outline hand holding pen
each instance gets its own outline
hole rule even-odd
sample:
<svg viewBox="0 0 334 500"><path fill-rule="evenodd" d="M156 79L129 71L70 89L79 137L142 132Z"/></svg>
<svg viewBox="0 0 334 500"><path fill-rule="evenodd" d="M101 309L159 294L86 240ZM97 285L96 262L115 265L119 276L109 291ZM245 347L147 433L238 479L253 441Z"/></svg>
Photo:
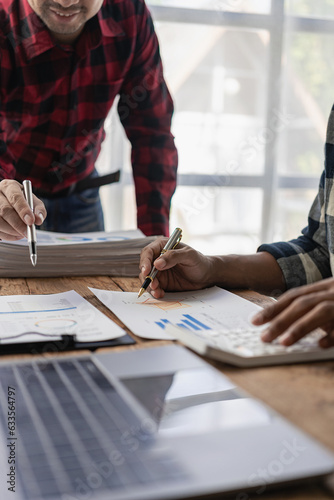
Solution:
<svg viewBox="0 0 334 500"><path fill-rule="evenodd" d="M160 256L166 253L168 250L173 249L177 246L180 241L182 237L182 231L180 228L176 228L170 237L161 251ZM145 280L138 294L138 298L146 291L148 287L153 281L158 271L154 266L153 266L148 276L146 276Z"/></svg>
<svg viewBox="0 0 334 500"><path fill-rule="evenodd" d="M27 202L25 197L22 183L11 179L4 179L0 181L0 239L3 241L17 241L27 236L27 227L34 223L38 226L42 224L46 217L47 213L44 203L34 195L31 197L33 198L34 212L32 212Z"/></svg>
<svg viewBox="0 0 334 500"><path fill-rule="evenodd" d="M37 240L36 233L35 224L27 226L27 235L30 255L31 261L33 266L35 266L37 262ZM33 197L31 181L25 180L23 183L23 187L26 200L32 212L34 211L33 202Z"/></svg>
<svg viewBox="0 0 334 500"><path fill-rule="evenodd" d="M219 256L206 256L193 248L181 242L171 251L166 251L166 238L161 237L152 242L143 249L140 256L140 268L141 272L139 277L143 284L143 288L147 279L150 286L150 293L154 298L159 299L164 297L165 292L176 292L188 290L197 290L209 287L214 285L218 282L224 283L225 270L222 277L218 272L222 264ZM153 270L153 279L151 283L152 274Z"/></svg>

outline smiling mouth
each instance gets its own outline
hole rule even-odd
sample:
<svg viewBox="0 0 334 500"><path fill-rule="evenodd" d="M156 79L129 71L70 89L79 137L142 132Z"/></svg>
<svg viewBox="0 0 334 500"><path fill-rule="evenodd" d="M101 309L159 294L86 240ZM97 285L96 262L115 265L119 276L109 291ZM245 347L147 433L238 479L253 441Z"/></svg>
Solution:
<svg viewBox="0 0 334 500"><path fill-rule="evenodd" d="M69 13L65 13L52 9L50 9L52 12L61 17L63 17L67 18L72 17L80 13L80 11L73 12Z"/></svg>

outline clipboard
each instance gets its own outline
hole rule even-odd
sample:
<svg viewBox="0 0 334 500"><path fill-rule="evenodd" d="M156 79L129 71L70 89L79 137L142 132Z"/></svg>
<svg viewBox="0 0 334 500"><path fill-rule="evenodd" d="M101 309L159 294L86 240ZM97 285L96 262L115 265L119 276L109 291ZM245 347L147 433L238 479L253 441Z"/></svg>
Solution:
<svg viewBox="0 0 334 500"><path fill-rule="evenodd" d="M61 334L58 339L42 340L39 342L28 342L0 343L0 355L15 354L20 354L24 353L29 354L49 354L74 350L87 350L94 351L100 348L135 344L136 342L129 334L125 334L124 336L109 340L94 342L77 342L75 334Z"/></svg>

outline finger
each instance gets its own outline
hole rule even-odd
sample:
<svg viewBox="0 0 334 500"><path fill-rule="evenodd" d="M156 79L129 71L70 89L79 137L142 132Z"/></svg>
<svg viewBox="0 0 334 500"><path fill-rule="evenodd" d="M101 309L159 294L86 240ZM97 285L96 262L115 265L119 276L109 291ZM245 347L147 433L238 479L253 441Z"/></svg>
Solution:
<svg viewBox="0 0 334 500"><path fill-rule="evenodd" d="M163 298L165 294L165 291L159 287L155 290L152 290L151 288L150 292L151 294L154 298L159 299Z"/></svg>
<svg viewBox="0 0 334 500"><path fill-rule="evenodd" d="M151 270L153 266L153 262L160 254L168 238L160 238L155 241L146 247L141 251L139 268L143 276L147 276Z"/></svg>
<svg viewBox="0 0 334 500"><path fill-rule="evenodd" d="M325 348L334 347L334 332L333 330L326 335L319 340L319 346L323 348Z"/></svg>
<svg viewBox="0 0 334 500"><path fill-rule="evenodd" d="M292 343L300 338L299 334L297 334L303 330L298 330L297 326L298 324L300 329L304 328L306 316L310 322L310 319L315 317L318 323L306 332L307 333L317 327L321 326L319 322L323 324L331 319L331 315L327 316L322 312L324 308L324 304L328 302L328 293L321 292L323 293L312 294L300 297L293 301L285 310L280 312L271 322L268 328L262 333L261 337L264 342L270 342L272 341L285 332L287 332L287 340L290 335L293 340ZM316 316L307 316L310 310ZM332 305L333 302L329 301Z"/></svg>
<svg viewBox="0 0 334 500"><path fill-rule="evenodd" d="M35 219L34 215L27 202L24 195L23 188L21 184L15 181L1 181L2 188L2 192L6 199L10 207L15 210L21 220L27 225L31 225L34 223ZM10 218L12 218L15 222L14 212ZM9 219L5 219L10 223L11 223Z"/></svg>
<svg viewBox="0 0 334 500"><path fill-rule="evenodd" d="M20 233L16 230L2 218L0 216L0 238L4 240L12 240L16 238L21 239L26 236L27 230L27 226L23 224L23 229L22 233Z"/></svg>
<svg viewBox="0 0 334 500"><path fill-rule="evenodd" d="M251 321L254 325L259 326L271 321L275 317L281 313L291 302L292 298L290 300L285 297L285 300L283 299L265 307L264 309L256 313L251 319Z"/></svg>
<svg viewBox="0 0 334 500"><path fill-rule="evenodd" d="M17 241L23 239L23 237L22 235L16 236L3 232L0 231L0 242L1 240L6 241Z"/></svg>
<svg viewBox="0 0 334 500"><path fill-rule="evenodd" d="M283 345L288 346L293 344L315 329L327 324L329 319L334 319L334 312L332 312L334 304L333 301L327 301L319 304L308 313L306 314L293 324L284 334L280 340L280 343Z"/></svg>
<svg viewBox="0 0 334 500"><path fill-rule="evenodd" d="M34 210L35 220L35 224L37 225L41 225L44 221L47 215L47 212L44 203L38 198L34 195L33 196Z"/></svg>
<svg viewBox="0 0 334 500"><path fill-rule="evenodd" d="M0 234L1 234L0 238L4 240L22 239L22 238L26 237L27 233L27 227L20 219L16 213L11 207L7 205L1 204L0 200ZM15 228L4 219L8 217L8 212L12 213L14 212L17 223L17 227Z"/></svg>
<svg viewBox="0 0 334 500"><path fill-rule="evenodd" d="M189 247L182 246L178 247L175 251L174 249L169 250L161 256L158 257L154 262L154 266L159 270L165 270L170 269L174 267L179 264L184 264L191 262L189 258L190 254L190 251L193 252L193 249L189 249Z"/></svg>
<svg viewBox="0 0 334 500"><path fill-rule="evenodd" d="M158 279L156 278L154 278L149 287L152 290L156 290L158 289L160 285Z"/></svg>
<svg viewBox="0 0 334 500"><path fill-rule="evenodd" d="M289 305L300 297L304 297L315 292L316 292L322 288L317 283L315 288L313 285L308 285L292 289L286 292L273 304L266 307L255 315L253 317L251 321L254 325L259 326L266 323L271 321L283 311L286 310Z"/></svg>
<svg viewBox="0 0 334 500"><path fill-rule="evenodd" d="M162 298L165 294L164 290L161 287L159 282L157 278L154 278L154 279L147 289L148 292L155 298Z"/></svg>
<svg viewBox="0 0 334 500"><path fill-rule="evenodd" d="M324 326L320 327L328 334L330 334L334 329L334 321L330 321L332 322L328 322L322 325Z"/></svg>

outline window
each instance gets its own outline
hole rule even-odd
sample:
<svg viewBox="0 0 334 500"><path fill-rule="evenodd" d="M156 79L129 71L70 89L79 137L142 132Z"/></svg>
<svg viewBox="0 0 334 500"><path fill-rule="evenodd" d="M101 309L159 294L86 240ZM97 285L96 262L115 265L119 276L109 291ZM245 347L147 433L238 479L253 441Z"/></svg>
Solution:
<svg viewBox="0 0 334 500"><path fill-rule="evenodd" d="M330 0L318 3L307 0L191 0L149 0L148 4L153 15L160 44L166 79L175 101L173 129L180 157L178 187L172 202L171 227L183 227L185 241L206 253L253 252L261 242L295 238L307 223L308 210L314 198L323 166L323 149L327 119L332 103L331 83L334 77L330 54L334 30L334 3ZM110 170L110 157L116 170L123 163L125 172L121 185L106 187L102 191L108 229L136 227L135 206L128 147L113 112L107 121L108 135L98 168ZM116 209L115 199L122 210Z"/></svg>

